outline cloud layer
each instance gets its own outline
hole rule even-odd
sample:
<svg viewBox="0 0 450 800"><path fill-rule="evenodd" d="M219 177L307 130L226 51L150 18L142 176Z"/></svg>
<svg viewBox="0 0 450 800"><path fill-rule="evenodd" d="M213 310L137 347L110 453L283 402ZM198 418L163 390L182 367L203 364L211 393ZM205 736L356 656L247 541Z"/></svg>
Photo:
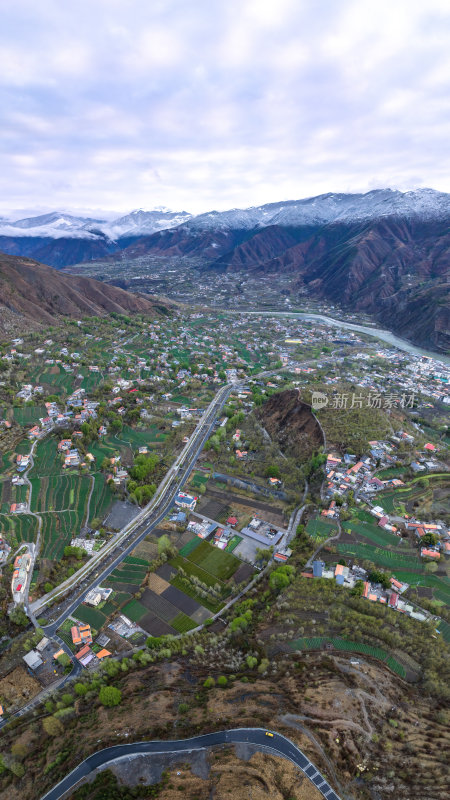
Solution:
<svg viewBox="0 0 450 800"><path fill-rule="evenodd" d="M444 0L314 0L190 0L78 0L75 4L54 0L3 0L0 34L1 180L0 213L19 207L128 209L161 205L198 212L307 196L329 191L362 191L385 185L403 189L426 186L450 192L450 5Z"/></svg>

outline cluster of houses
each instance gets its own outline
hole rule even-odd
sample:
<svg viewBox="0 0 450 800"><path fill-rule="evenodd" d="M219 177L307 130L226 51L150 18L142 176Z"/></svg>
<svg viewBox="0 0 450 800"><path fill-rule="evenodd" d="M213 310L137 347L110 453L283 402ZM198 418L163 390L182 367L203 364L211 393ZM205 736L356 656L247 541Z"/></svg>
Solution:
<svg viewBox="0 0 450 800"><path fill-rule="evenodd" d="M362 597L372 602L388 606L393 609L406 614L417 620L424 621L430 617L421 611L417 611L412 604L400 597L409 587L407 583L401 582L394 577L390 579L391 588L385 589L379 583L371 583L368 579L368 574L366 570L359 566L350 567L339 564L332 568L327 568L323 561L315 560L312 565L312 570L304 571L301 576L308 578L318 578L335 580L338 585L351 589L359 582L362 586Z"/></svg>
<svg viewBox="0 0 450 800"><path fill-rule="evenodd" d="M106 657L111 655L111 652L103 648L96 653L90 646L93 643L93 639L90 625L86 624L72 625L71 632L71 636L73 645L81 648L75 653L75 657L84 668L96 663Z"/></svg>

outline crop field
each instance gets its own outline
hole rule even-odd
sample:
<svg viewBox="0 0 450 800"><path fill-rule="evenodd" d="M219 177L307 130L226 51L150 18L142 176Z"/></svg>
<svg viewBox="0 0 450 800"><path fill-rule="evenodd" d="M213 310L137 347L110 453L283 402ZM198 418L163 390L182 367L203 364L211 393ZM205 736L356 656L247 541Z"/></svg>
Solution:
<svg viewBox="0 0 450 800"><path fill-rule="evenodd" d="M122 613L129 619L133 622L137 623L148 613L148 609L144 606L136 599L133 599L122 608Z"/></svg>
<svg viewBox="0 0 450 800"><path fill-rule="evenodd" d="M33 516L25 514L10 515L0 514L0 535L5 538L10 545L15 541L19 544L23 542L31 542L36 540L38 527L38 520Z"/></svg>
<svg viewBox="0 0 450 800"><path fill-rule="evenodd" d="M102 521L109 510L114 498L114 496L110 488L106 482L104 474L99 473L94 474L95 484L91 499L89 514L91 519L98 518Z"/></svg>
<svg viewBox="0 0 450 800"><path fill-rule="evenodd" d="M436 474L421 476L411 481L409 485L394 492L384 492L376 496L380 504L388 513L392 513L397 509L402 510L402 506L418 501L422 504L433 503L434 493L442 486L449 486L449 478L447 474ZM426 481L428 485L422 486L421 484L422 479Z"/></svg>
<svg viewBox="0 0 450 800"><path fill-rule="evenodd" d="M198 547L188 556L188 559L210 574L221 580L226 580L230 579L237 569L240 564L240 560L232 554L222 551L203 540Z"/></svg>
<svg viewBox="0 0 450 800"><path fill-rule="evenodd" d="M399 495L398 490L390 492L384 492L381 494L377 495L377 503L389 514L393 514L398 507Z"/></svg>
<svg viewBox="0 0 450 800"><path fill-rule="evenodd" d="M82 603L77 607L73 613L73 617L80 621L90 625L91 627L98 631L106 622L106 615L101 611L96 608L91 607Z"/></svg>
<svg viewBox="0 0 450 800"><path fill-rule="evenodd" d="M208 476L200 472L195 472L193 477L191 481L190 482L191 486L195 488L199 488L202 486L206 486L206 485L208 481Z"/></svg>
<svg viewBox="0 0 450 800"><path fill-rule="evenodd" d="M89 477L76 474L61 474L32 479L32 510L39 513L46 511L63 511L75 509L82 519L84 518L87 500L91 485Z"/></svg>
<svg viewBox="0 0 450 800"><path fill-rule="evenodd" d="M10 507L12 495L12 485L10 480L5 480L0 483L0 513L8 513Z"/></svg>
<svg viewBox="0 0 450 800"><path fill-rule="evenodd" d="M447 621L442 620L438 623L437 624L437 628L446 642L449 643L450 641L450 625Z"/></svg>
<svg viewBox="0 0 450 800"><path fill-rule="evenodd" d="M173 628L180 633L184 633L197 627L197 623L196 623L188 616L184 613L180 612L170 623Z"/></svg>
<svg viewBox="0 0 450 800"><path fill-rule="evenodd" d="M336 525L321 518L310 519L306 526L306 531L311 537L317 541L324 540L332 536L338 532Z"/></svg>
<svg viewBox="0 0 450 800"><path fill-rule="evenodd" d="M196 549L202 540L197 536L195 536L180 549L179 554L185 558Z"/></svg>
<svg viewBox="0 0 450 800"><path fill-rule="evenodd" d="M209 573L187 558L183 558L179 555L169 561L170 565L177 568L181 567L188 575L194 575L205 584L208 586L213 586L217 583L222 583L222 582Z"/></svg>
<svg viewBox="0 0 450 800"><path fill-rule="evenodd" d="M156 425L150 425L146 428L142 430L136 430L125 424L118 437L127 443L130 442L132 446L136 449L141 446L162 442L166 439L166 435L158 429Z"/></svg>
<svg viewBox="0 0 450 800"><path fill-rule="evenodd" d="M65 393L70 394L73 388L74 374L66 372L60 365L52 365L43 370L40 368L36 369L29 379L38 384L42 384L44 388L48 388L48 393L57 394Z"/></svg>
<svg viewBox="0 0 450 800"><path fill-rule="evenodd" d="M393 547L397 548L402 546L401 543L402 540L394 534L392 534L373 524L350 520L343 523L342 524L343 529L357 538L362 537L371 541L380 546Z"/></svg>
<svg viewBox="0 0 450 800"><path fill-rule="evenodd" d="M389 551L372 545L347 543L349 544L337 543L337 550L344 555L350 556L354 556L359 559L369 560L379 565L394 571L399 568L410 569L421 569L421 564L417 557L406 555L396 552Z"/></svg>
<svg viewBox="0 0 450 800"><path fill-rule="evenodd" d="M399 569L395 572L398 579L406 582L413 586L419 585L432 589L436 598L448 605L450 605L450 582L448 578L442 578L435 575L430 575L422 573L417 574L417 573Z"/></svg>
<svg viewBox="0 0 450 800"><path fill-rule="evenodd" d="M57 451L57 442L55 437L51 436L39 441L36 447L33 459L34 463L33 469L30 472L30 477L40 477L46 475L61 474L62 464L60 456Z"/></svg>
<svg viewBox="0 0 450 800"><path fill-rule="evenodd" d="M377 477L381 480L387 480L395 478L399 478L405 472L405 468L401 467L390 467L376 473Z"/></svg>
<svg viewBox="0 0 450 800"><path fill-rule="evenodd" d="M145 559L133 556L128 556L124 558L123 563L125 564L129 564L148 567L149 566L149 562Z"/></svg>
<svg viewBox="0 0 450 800"><path fill-rule="evenodd" d="M363 509L359 508L353 508L352 511L353 517L357 519L362 522L366 522L370 524L374 524L374 517L367 511Z"/></svg>
<svg viewBox="0 0 450 800"><path fill-rule="evenodd" d="M193 585L183 580L181 576L177 575L171 582L171 586L176 588L195 601L213 613L217 613L223 606L225 602L213 601L202 597L195 589Z"/></svg>
<svg viewBox="0 0 450 800"><path fill-rule="evenodd" d="M132 584L139 586L143 581L148 571L146 566L127 564L121 563L111 574L108 580L111 582L118 582Z"/></svg>
<svg viewBox="0 0 450 800"><path fill-rule="evenodd" d="M35 406L26 406L13 409L14 418L17 423L22 426L30 426L36 424L40 418L48 416L45 406L37 405Z"/></svg>
<svg viewBox="0 0 450 800"><path fill-rule="evenodd" d="M82 367L78 369L78 373L83 375L83 379L81 384L81 388L85 389L86 393L90 393L94 389L102 382L103 378L101 373L91 372L87 367Z"/></svg>
<svg viewBox="0 0 450 800"><path fill-rule="evenodd" d="M332 644L334 649L347 652L353 652L375 658L383 662L401 677L404 678L406 674L404 667L393 657L381 648L363 643L350 641L338 638L322 637L305 637L290 642L290 647L295 650L321 649L324 644L328 643Z"/></svg>
<svg viewBox="0 0 450 800"><path fill-rule="evenodd" d="M43 523L42 527L41 544L42 548L41 553L42 557L54 560L58 559L62 557L65 546L69 545L72 538L78 536L82 522L82 513L70 509L69 511L42 513L41 516Z"/></svg>

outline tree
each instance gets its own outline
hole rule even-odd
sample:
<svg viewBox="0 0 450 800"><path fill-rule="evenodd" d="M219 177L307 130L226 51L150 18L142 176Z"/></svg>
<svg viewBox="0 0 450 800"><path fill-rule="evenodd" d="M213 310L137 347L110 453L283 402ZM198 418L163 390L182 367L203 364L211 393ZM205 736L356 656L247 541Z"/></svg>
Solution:
<svg viewBox="0 0 450 800"><path fill-rule="evenodd" d="M70 665L71 664L71 660L67 653L63 652L58 657L58 662L61 666L66 667Z"/></svg>
<svg viewBox="0 0 450 800"><path fill-rule="evenodd" d="M26 627L29 622L27 615L25 614L23 604L19 604L12 609L9 613L9 617L12 622L17 625L22 627Z"/></svg>
<svg viewBox="0 0 450 800"><path fill-rule="evenodd" d="M226 676L220 675L217 681L218 686L224 688L226 687L228 683L228 678L227 680Z"/></svg>
<svg viewBox="0 0 450 800"><path fill-rule="evenodd" d="M421 545L429 545L433 546L437 544L438 538L434 533L430 531L425 534L425 535L421 537Z"/></svg>
<svg viewBox="0 0 450 800"><path fill-rule="evenodd" d="M74 689L76 694L80 696L85 696L88 690L88 689L86 685L79 682L75 684Z"/></svg>
<svg viewBox="0 0 450 800"><path fill-rule="evenodd" d="M53 716L43 718L43 722L42 722L44 730L48 735L53 736L60 736L63 734L64 730L62 723L57 719Z"/></svg>
<svg viewBox="0 0 450 800"><path fill-rule="evenodd" d="M390 588L391 584L390 583L391 574L377 569L372 569L368 575L368 580L372 583L378 583L382 585L386 589Z"/></svg>
<svg viewBox="0 0 450 800"><path fill-rule="evenodd" d="M279 478L280 476L280 470L278 466L274 465L269 465L266 470L266 477L271 478Z"/></svg>
<svg viewBox="0 0 450 800"><path fill-rule="evenodd" d="M287 587L291 582L295 573L295 569L292 565L283 564L272 572L269 579L269 585L273 592L278 592Z"/></svg>
<svg viewBox="0 0 450 800"><path fill-rule="evenodd" d="M158 549L158 556L166 555L167 557L171 556L176 553L176 549L171 542L169 536L166 534L164 534L159 538L157 547Z"/></svg>
<svg viewBox="0 0 450 800"><path fill-rule="evenodd" d="M213 678L212 677L208 677L204 682L203 684L204 688L205 688L209 689L214 687L215 686L215 682Z"/></svg>
<svg viewBox="0 0 450 800"><path fill-rule="evenodd" d="M121 702L122 696L121 691L115 687L111 686L102 686L99 693L99 697L100 701L104 706L109 707L113 707L117 705Z"/></svg>
<svg viewBox="0 0 450 800"><path fill-rule="evenodd" d="M437 571L438 569L438 564L434 561L426 563L424 568L427 573L433 573Z"/></svg>

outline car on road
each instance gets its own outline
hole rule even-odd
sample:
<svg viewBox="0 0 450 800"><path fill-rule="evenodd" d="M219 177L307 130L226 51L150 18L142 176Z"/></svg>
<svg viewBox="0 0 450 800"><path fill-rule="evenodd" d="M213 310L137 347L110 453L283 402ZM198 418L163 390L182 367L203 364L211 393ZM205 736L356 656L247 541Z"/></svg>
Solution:
<svg viewBox="0 0 450 800"><path fill-rule="evenodd" d="M266 730L265 735L273 738L273 733L267 731Z"/></svg>

